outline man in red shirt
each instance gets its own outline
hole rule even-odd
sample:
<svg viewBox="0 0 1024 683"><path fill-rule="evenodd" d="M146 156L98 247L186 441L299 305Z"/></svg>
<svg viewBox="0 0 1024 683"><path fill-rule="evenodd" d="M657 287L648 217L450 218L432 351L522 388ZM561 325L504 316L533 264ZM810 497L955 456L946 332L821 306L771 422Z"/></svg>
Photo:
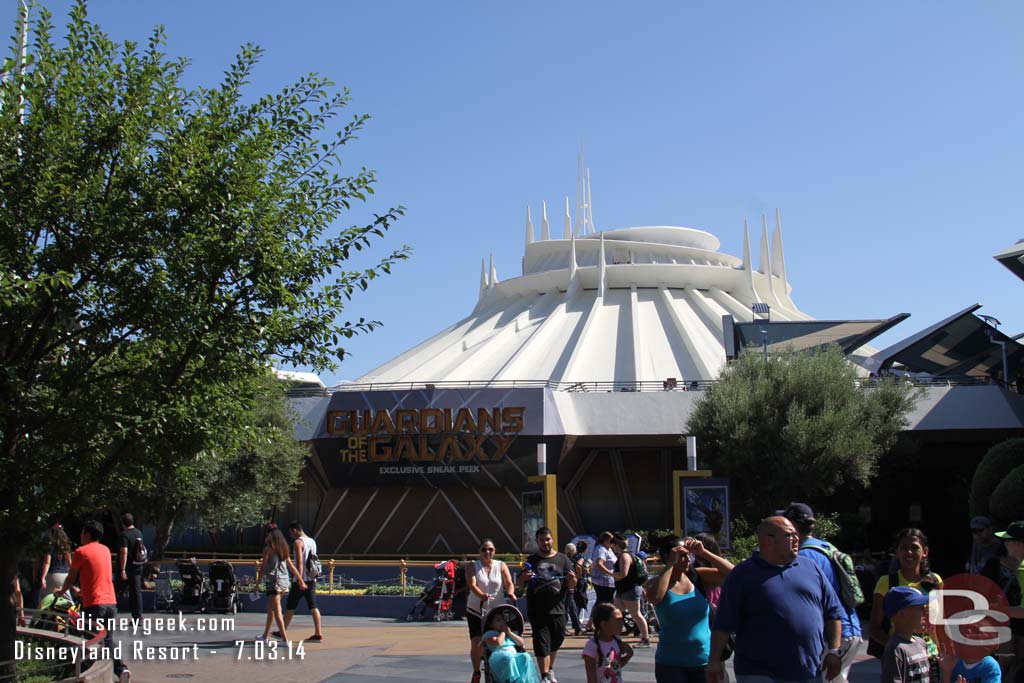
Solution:
<svg viewBox="0 0 1024 683"><path fill-rule="evenodd" d="M113 656L114 646L111 627L116 620L117 609L116 600L112 579L112 563L110 549L99 542L103 534L103 526L99 521L89 520L83 526L80 537L81 546L73 552L70 570L62 587L54 592L65 593L79 579L84 614L92 619L94 624L100 619L106 631L102 646ZM130 683L131 673L121 660L114 658L114 672L120 683Z"/></svg>

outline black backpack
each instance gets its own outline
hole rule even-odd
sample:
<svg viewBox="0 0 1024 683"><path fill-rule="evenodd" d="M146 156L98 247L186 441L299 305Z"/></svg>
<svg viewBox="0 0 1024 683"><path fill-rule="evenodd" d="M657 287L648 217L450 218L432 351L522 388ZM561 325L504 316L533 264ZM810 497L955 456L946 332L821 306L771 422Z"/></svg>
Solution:
<svg viewBox="0 0 1024 683"><path fill-rule="evenodd" d="M132 561L134 565L139 566L145 565L148 561L148 552L140 533L140 536L135 541L132 556Z"/></svg>

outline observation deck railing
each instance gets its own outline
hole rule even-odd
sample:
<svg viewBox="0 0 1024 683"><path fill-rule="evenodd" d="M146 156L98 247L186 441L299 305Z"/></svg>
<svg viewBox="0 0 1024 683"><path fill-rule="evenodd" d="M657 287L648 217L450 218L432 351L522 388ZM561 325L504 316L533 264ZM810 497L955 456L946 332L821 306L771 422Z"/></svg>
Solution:
<svg viewBox="0 0 1024 683"><path fill-rule="evenodd" d="M330 396L334 393L378 391L402 391L459 388L486 389L545 388L553 391L570 392L591 392L598 393L627 392L704 391L717 384L718 380L687 380L670 378L662 381L595 381L567 382L544 380L490 380L422 382L378 382L341 384L330 388L304 387L290 389L287 394L293 398ZM999 384L993 379L965 376L922 378L899 377L897 381L908 383L916 387L938 387L971 386ZM858 378L854 383L861 388L872 388L892 378Z"/></svg>

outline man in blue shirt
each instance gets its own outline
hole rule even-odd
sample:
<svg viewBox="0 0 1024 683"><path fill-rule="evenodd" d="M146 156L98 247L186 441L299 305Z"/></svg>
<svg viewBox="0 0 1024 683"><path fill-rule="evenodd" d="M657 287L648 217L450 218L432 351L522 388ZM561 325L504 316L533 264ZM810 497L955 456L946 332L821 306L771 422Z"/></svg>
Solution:
<svg viewBox="0 0 1024 683"><path fill-rule="evenodd" d="M779 515L762 520L758 528L759 550L749 559L736 566L725 581L713 629L707 676L709 681L720 679L724 672L720 656L730 633L735 633L735 671L737 683L820 682L823 663L826 677L830 680L838 675L841 665L840 651L842 606L837 595L815 563L799 556L799 535L790 521Z"/></svg>
<svg viewBox="0 0 1024 683"><path fill-rule="evenodd" d="M806 558L814 562L822 572L837 595L842 596L842 588L834 566L830 558L830 544L813 537L816 520L812 508L806 504L795 502L779 513L790 521L800 535L799 544L799 557ZM864 646L860 622L855 607L847 606L840 598L842 631L841 658L841 675L846 679L854 660Z"/></svg>

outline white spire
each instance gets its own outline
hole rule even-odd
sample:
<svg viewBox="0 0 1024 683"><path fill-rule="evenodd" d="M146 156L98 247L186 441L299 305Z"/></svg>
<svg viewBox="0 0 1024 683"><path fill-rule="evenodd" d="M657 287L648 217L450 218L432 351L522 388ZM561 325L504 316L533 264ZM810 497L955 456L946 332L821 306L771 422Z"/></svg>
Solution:
<svg viewBox="0 0 1024 683"><path fill-rule="evenodd" d="M528 245L532 243L534 235L533 227L531 219L531 214L529 204L526 211L525 242Z"/></svg>
<svg viewBox="0 0 1024 683"><path fill-rule="evenodd" d="M489 284L485 259L481 259L481 268L480 289L481 295L486 288L487 288Z"/></svg>
<svg viewBox="0 0 1024 683"><path fill-rule="evenodd" d="M742 270L752 270L751 261L748 225L747 220L744 218L744 228L743 251L743 257Z"/></svg>
<svg viewBox="0 0 1024 683"><path fill-rule="evenodd" d="M585 214L584 210L583 183L584 164L583 155L583 146L581 141L578 153L576 201L577 201L577 213L574 225L574 233L581 236L586 234Z"/></svg>
<svg viewBox="0 0 1024 683"><path fill-rule="evenodd" d="M759 272L769 275L771 271L770 267L769 244L766 215L762 212L762 233L760 247L760 263Z"/></svg>
<svg viewBox="0 0 1024 683"><path fill-rule="evenodd" d="M785 261L781 225L781 218L779 209L776 209L776 225L772 240L771 267L772 274L781 278L785 284L787 282Z"/></svg>
<svg viewBox="0 0 1024 683"><path fill-rule="evenodd" d="M542 241L546 241L550 240L550 232L548 219L546 213L546 202L542 202L542 216L541 239Z"/></svg>
<svg viewBox="0 0 1024 683"><path fill-rule="evenodd" d="M573 234L570 212L569 198L566 194L565 201L564 231L563 239L570 239Z"/></svg>
<svg viewBox="0 0 1024 683"><path fill-rule="evenodd" d="M593 221L592 208L592 199L589 167L586 170L586 197L587 217L589 224L591 233L597 232Z"/></svg>
<svg viewBox="0 0 1024 683"><path fill-rule="evenodd" d="M490 256L490 277L489 286L494 287L499 282L497 276L496 269L494 264L493 253Z"/></svg>
<svg viewBox="0 0 1024 683"><path fill-rule="evenodd" d="M598 280L599 278L598 289L598 297L605 297L606 287L606 270L605 247L605 242L604 235L601 233L600 240L599 261Z"/></svg>

